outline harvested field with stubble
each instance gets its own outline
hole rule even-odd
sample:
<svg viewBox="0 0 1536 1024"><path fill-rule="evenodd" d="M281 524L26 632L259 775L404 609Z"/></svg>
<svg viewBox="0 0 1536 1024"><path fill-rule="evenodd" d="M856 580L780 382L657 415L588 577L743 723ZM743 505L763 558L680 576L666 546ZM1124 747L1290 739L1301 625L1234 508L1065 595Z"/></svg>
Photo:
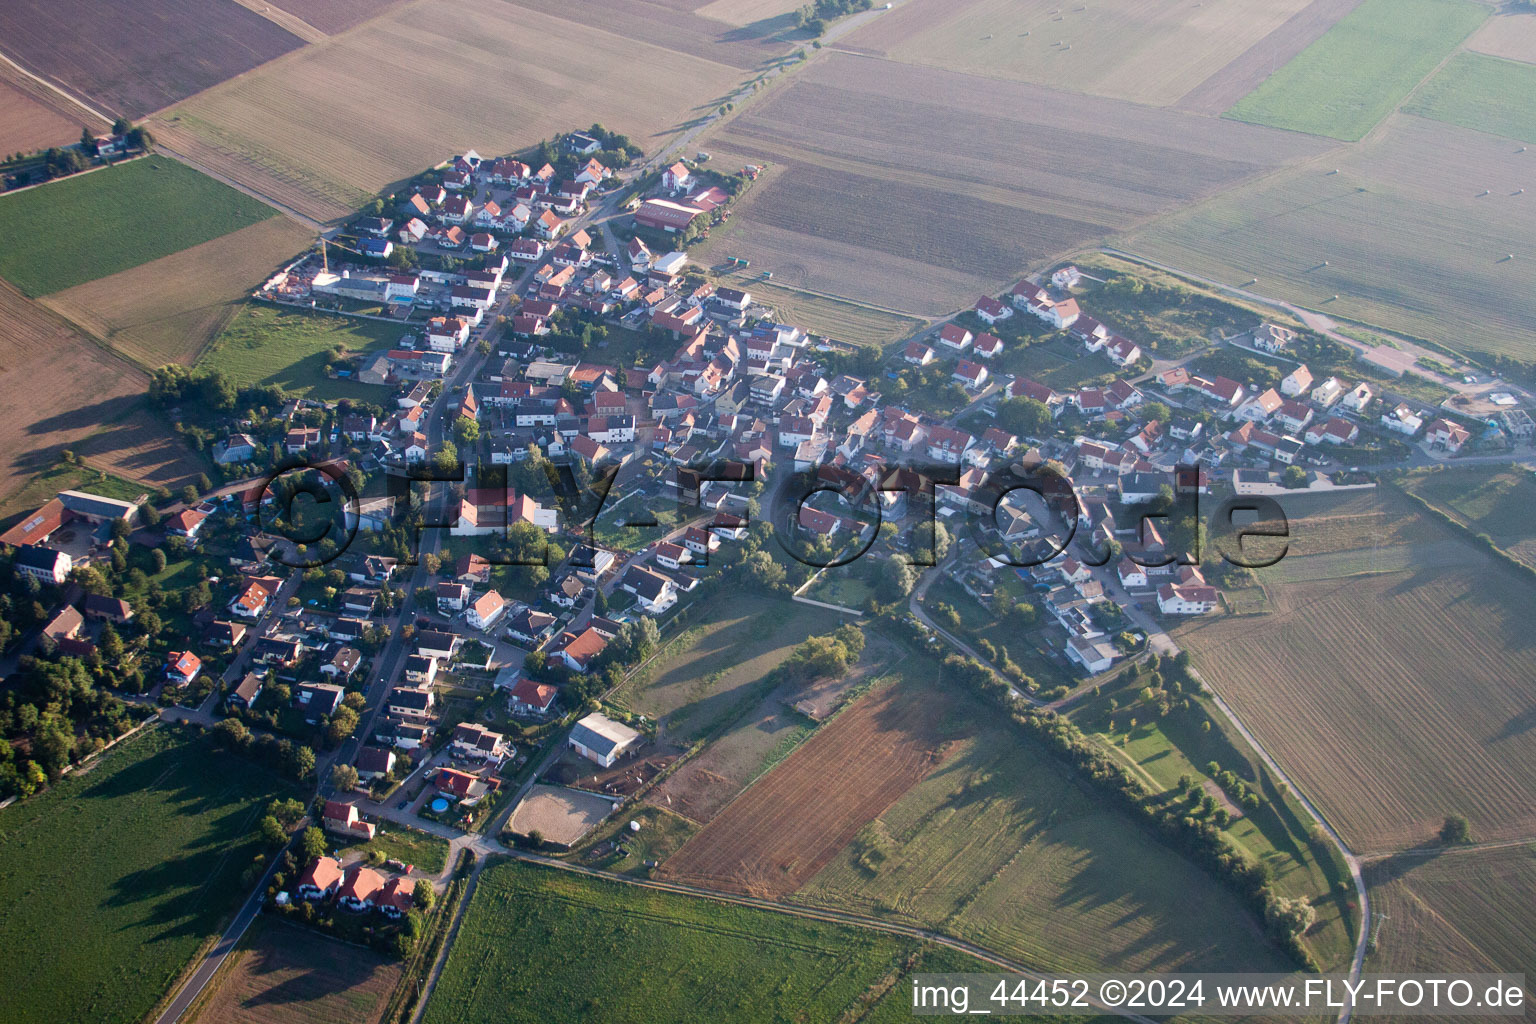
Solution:
<svg viewBox="0 0 1536 1024"><path fill-rule="evenodd" d="M1509 140L1410 115L1396 115L1379 136L1334 158L1281 173L1156 222L1115 244L1133 253L1235 287L1257 278L1252 291L1461 350L1531 358L1529 338L1536 330L1536 193L1530 189L1534 157ZM1463 309L1477 309L1476 317L1461 316Z"/></svg>
<svg viewBox="0 0 1536 1024"><path fill-rule="evenodd" d="M1499 849L1434 851L1403 855L1368 866L1365 875L1376 914L1384 916L1378 935L1380 952L1366 963L1367 970L1386 973L1473 972L1525 972L1528 1003L1532 993L1531 967L1536 961L1536 923L1528 911L1531 893L1536 890L1536 846L1522 844Z"/></svg>
<svg viewBox="0 0 1536 1024"><path fill-rule="evenodd" d="M1323 152L1327 143L1215 119L834 52L710 135L704 143L720 163L742 160L773 165L740 203L728 226L714 231L703 250L711 259L740 254L784 285L926 316L943 314L1016 276L1024 267L1219 191L1290 160Z"/></svg>
<svg viewBox="0 0 1536 1024"><path fill-rule="evenodd" d="M912 0L845 37L849 48L882 54L890 59L987 77L1029 82L1157 106L1171 104L1284 25L1290 17L1308 6L1311 0L1238 0L1200 5L1181 0L1151 0L1065 5L1055 0Z"/></svg>
<svg viewBox="0 0 1536 1024"><path fill-rule="evenodd" d="M315 930L263 917L258 919L230 960L234 965L227 968L191 1024L304 1024L321 1020L331 1024L378 1024L402 972L398 962L367 948L331 939Z"/></svg>
<svg viewBox="0 0 1536 1024"><path fill-rule="evenodd" d="M57 464L63 449L74 449L92 457L93 463L126 476L154 481L157 477L184 478L186 451L140 409L148 379L144 373L99 348L42 307L0 281L0 394L13 411L0 430L0 496L19 488L25 478Z"/></svg>
<svg viewBox="0 0 1536 1024"><path fill-rule="evenodd" d="M151 127L170 148L322 222L348 215L377 191L469 147L489 155L528 146L555 134L599 121L650 149L679 125L711 109L743 78L743 70L632 39L617 30L594 27L497 0L426 0L404 6L162 112Z"/></svg>
<svg viewBox="0 0 1536 1024"><path fill-rule="evenodd" d="M314 233L287 217L274 217L160 259L46 296L43 303L139 363L154 367L169 363L191 363L228 322L243 300L285 260L303 251L314 239Z"/></svg>
<svg viewBox="0 0 1536 1024"><path fill-rule="evenodd" d="M1536 647L1528 622L1533 585L1463 540L1457 532L1418 515L1401 499L1382 499L1395 516L1420 521L1412 528L1434 564L1371 573L1368 560L1358 567L1364 574L1276 583L1260 572L1272 610L1267 616L1215 617L1178 627L1175 638L1190 649L1202 674L1311 796L1356 851L1373 852L1406 848L1432 837L1446 813L1465 813L1479 836L1492 840L1530 834L1536 823L1536 686L1528 667Z"/></svg>
<svg viewBox="0 0 1536 1024"><path fill-rule="evenodd" d="M303 41L232 0L121 0L106 5L88 0L12 0L0 5L0 34L6 54L32 71L57 82L113 112L137 118L254 67L302 45Z"/></svg>
<svg viewBox="0 0 1536 1024"><path fill-rule="evenodd" d="M746 72L759 70L797 47L807 45L809 35L796 29L792 12L802 5L791 0L721 0L698 8L698 0L584 0L579 9L579 21L568 25L567 33L584 32L583 25L597 25L639 42L684 54L701 56ZM573 7L565 0L508 0L517 6L561 19L572 19Z"/></svg>
<svg viewBox="0 0 1536 1024"><path fill-rule="evenodd" d="M779 897L795 891L813 876L869 822L943 761L944 731L929 708L906 699L898 687L888 687L870 694L828 724L776 768L730 804L661 868L662 877L762 897Z"/></svg>
<svg viewBox="0 0 1536 1024"><path fill-rule="evenodd" d="M1468 49L1481 53L1536 64L1536 13L1522 13L1512 10L1498 12L1467 40L1466 45Z"/></svg>

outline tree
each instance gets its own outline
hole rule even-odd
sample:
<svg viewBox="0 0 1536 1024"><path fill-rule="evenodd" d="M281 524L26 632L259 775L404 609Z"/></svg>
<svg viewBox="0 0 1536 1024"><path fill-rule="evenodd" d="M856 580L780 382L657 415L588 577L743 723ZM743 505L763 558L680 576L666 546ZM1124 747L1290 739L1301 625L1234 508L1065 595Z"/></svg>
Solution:
<svg viewBox="0 0 1536 1024"><path fill-rule="evenodd" d="M453 430L460 443L468 445L478 440L481 428L476 420L468 416L461 415L454 422Z"/></svg>
<svg viewBox="0 0 1536 1024"><path fill-rule="evenodd" d="M413 901L416 907L424 911L431 908L435 900L435 893L430 882L425 879L419 879L413 888Z"/></svg>
<svg viewBox="0 0 1536 1024"><path fill-rule="evenodd" d="M458 465L458 451L453 442L445 440L441 444L438 451L432 456L433 467L442 472L452 471Z"/></svg>
<svg viewBox="0 0 1536 1024"><path fill-rule="evenodd" d="M190 506L198 503L199 499L199 493L195 485L189 484L182 489L182 499L184 503Z"/></svg>
<svg viewBox="0 0 1536 1024"><path fill-rule="evenodd" d="M1281 479L1282 486L1291 489L1299 489L1307 486L1308 480L1306 471L1300 466L1292 465L1287 468Z"/></svg>
<svg viewBox="0 0 1536 1024"><path fill-rule="evenodd" d="M341 764L336 764L331 770L331 783L333 787L342 792L349 792L355 789L359 782L358 772L354 766Z"/></svg>
<svg viewBox="0 0 1536 1024"><path fill-rule="evenodd" d="M161 573L165 570L167 562L167 557L164 551L159 548L151 549L151 564L153 573L157 575Z"/></svg>
<svg viewBox="0 0 1536 1024"><path fill-rule="evenodd" d="M287 834L282 824L275 816L268 815L263 817L259 826L263 841L270 846L280 846L287 840Z"/></svg>
<svg viewBox="0 0 1536 1024"><path fill-rule="evenodd" d="M944 524L931 520L918 523L912 530L914 551L921 552L930 552L935 564L943 560L949 550L951 539L948 531Z"/></svg>
<svg viewBox="0 0 1536 1024"><path fill-rule="evenodd" d="M1033 399L1019 397L1006 400L998 405L996 418L999 425L1009 432L1017 435L1038 437L1046 434L1053 420L1051 410L1043 403Z"/></svg>
<svg viewBox="0 0 1536 1024"><path fill-rule="evenodd" d="M1166 424L1171 416L1171 410L1165 403L1153 401L1142 404L1139 410L1139 414L1144 421L1148 422L1155 421Z"/></svg>
<svg viewBox="0 0 1536 1024"><path fill-rule="evenodd" d="M326 854L328 846L326 838L322 830L317 827L311 826L305 829L301 841L301 847L306 861L313 860Z"/></svg>
<svg viewBox="0 0 1536 1024"><path fill-rule="evenodd" d="M883 560L879 568L876 590L877 598L886 603L897 601L910 595L916 583L916 572L910 563L903 558L891 557Z"/></svg>
<svg viewBox="0 0 1536 1024"><path fill-rule="evenodd" d="M294 750L292 757L292 770L295 777L301 780L307 778L314 772L316 765L316 757L313 749L307 746L300 746Z"/></svg>
<svg viewBox="0 0 1536 1024"><path fill-rule="evenodd" d="M1446 817L1439 834L1440 841L1447 845L1465 845L1472 842L1472 837L1468 820L1462 815L1451 815Z"/></svg>
<svg viewBox="0 0 1536 1024"><path fill-rule="evenodd" d="M126 136L128 132L132 129L132 124L124 117L120 116L115 119L112 128L112 134L119 137Z"/></svg>

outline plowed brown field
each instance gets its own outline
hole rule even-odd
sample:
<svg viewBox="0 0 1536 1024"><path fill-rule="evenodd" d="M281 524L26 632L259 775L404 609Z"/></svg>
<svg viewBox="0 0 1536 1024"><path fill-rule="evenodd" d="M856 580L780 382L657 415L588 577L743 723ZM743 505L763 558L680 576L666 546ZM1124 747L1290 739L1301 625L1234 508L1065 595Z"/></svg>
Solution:
<svg viewBox="0 0 1536 1024"><path fill-rule="evenodd" d="M941 762L944 746L931 705L902 698L902 687L891 686L867 696L820 731L768 775L734 801L662 866L663 877L767 898L784 895L801 887L864 827Z"/></svg>
<svg viewBox="0 0 1536 1024"><path fill-rule="evenodd" d="M232 0L10 0L0 5L0 40L6 54L39 75L52 79L91 99L107 111L136 118L248 70L302 45L302 40Z"/></svg>
<svg viewBox="0 0 1536 1024"><path fill-rule="evenodd" d="M923 315L939 315L1009 282L1028 266L1210 195L1292 159L1324 151L1329 144L1294 133L1260 130L1236 122L835 52L799 73L710 136L705 144L719 166L767 162L771 170L739 203L727 226L715 229L704 247L708 260L741 255L785 285Z"/></svg>
<svg viewBox="0 0 1536 1024"><path fill-rule="evenodd" d="M141 480L163 471L136 472L132 466L147 448L168 444L169 435L161 431L158 440L144 432L148 421L138 419L147 376L101 350L42 307L27 299L9 285L0 281L0 399L9 414L0 419L0 496L20 488L23 478L56 464L64 448L78 449L105 427L115 427L89 449L99 458L93 463ZM134 429L126 446L117 431L130 426ZM167 459L157 457L159 466L167 465ZM173 445L178 459L183 452Z"/></svg>

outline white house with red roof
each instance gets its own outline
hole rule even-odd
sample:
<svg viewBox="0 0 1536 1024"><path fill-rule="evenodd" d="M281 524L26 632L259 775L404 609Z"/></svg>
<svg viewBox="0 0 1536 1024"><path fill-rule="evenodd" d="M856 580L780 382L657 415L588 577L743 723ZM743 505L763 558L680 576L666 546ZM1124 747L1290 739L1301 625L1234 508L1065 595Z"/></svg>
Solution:
<svg viewBox="0 0 1536 1024"><path fill-rule="evenodd" d="M177 652L173 651L167 655L166 677L171 681L181 683L189 683L196 679L202 669L202 663L196 654L190 651Z"/></svg>
<svg viewBox="0 0 1536 1024"><path fill-rule="evenodd" d="M544 715L549 713L558 694L557 688L549 684L538 682L521 675L509 693L509 707L514 714L537 715Z"/></svg>
<svg viewBox="0 0 1536 1024"><path fill-rule="evenodd" d="M979 388L984 385L988 376L988 369L981 364L962 359L957 364L952 376L954 380L969 388Z"/></svg>
<svg viewBox="0 0 1536 1024"><path fill-rule="evenodd" d="M936 357L934 350L930 347L922 343L914 341L907 344L903 354L903 360L912 365L922 366L933 362Z"/></svg>
<svg viewBox="0 0 1536 1024"><path fill-rule="evenodd" d="M1216 587L1200 584L1177 584L1165 583L1157 590L1157 600L1160 611L1165 614L1174 615L1193 615L1206 614L1215 609L1220 599Z"/></svg>
<svg viewBox="0 0 1536 1024"><path fill-rule="evenodd" d="M344 876L342 866L337 859L330 857L320 857L310 862L300 877L297 886L297 893L302 899L316 900L335 892L341 884Z"/></svg>
<svg viewBox="0 0 1536 1024"><path fill-rule="evenodd" d="M678 161L664 171L662 177L662 184L665 189L674 192L689 189L697 180L685 163Z"/></svg>
<svg viewBox="0 0 1536 1024"><path fill-rule="evenodd" d="M973 352L978 358L987 359L992 359L1001 354L1005 346L1001 339L989 333L983 333L975 338L973 345Z"/></svg>
<svg viewBox="0 0 1536 1024"><path fill-rule="evenodd" d="M988 296L984 296L977 301L975 308L976 315L986 323L992 324L1012 316L1012 308L995 298Z"/></svg>
<svg viewBox="0 0 1536 1024"><path fill-rule="evenodd" d="M246 585L229 606L232 613L247 618L258 618L266 611L271 600L281 586L282 581L276 577L256 577L249 578Z"/></svg>
<svg viewBox="0 0 1536 1024"><path fill-rule="evenodd" d="M950 323L943 326L938 335L938 346L955 353L966 351L972 343L973 337L971 332L957 324Z"/></svg>
<svg viewBox="0 0 1536 1024"><path fill-rule="evenodd" d="M322 825L325 830L353 839L372 840L376 832L376 826L372 823L363 821L354 803L327 799L322 810Z"/></svg>
<svg viewBox="0 0 1536 1024"><path fill-rule="evenodd" d="M1437 418L1428 424L1425 440L1435 447L1439 447L1453 453L1458 452L1471 436L1467 429L1445 418Z"/></svg>
<svg viewBox="0 0 1536 1024"><path fill-rule="evenodd" d="M505 601L497 591L489 590L472 602L466 612L466 622L474 628L483 632L490 630L505 612L507 606Z"/></svg>

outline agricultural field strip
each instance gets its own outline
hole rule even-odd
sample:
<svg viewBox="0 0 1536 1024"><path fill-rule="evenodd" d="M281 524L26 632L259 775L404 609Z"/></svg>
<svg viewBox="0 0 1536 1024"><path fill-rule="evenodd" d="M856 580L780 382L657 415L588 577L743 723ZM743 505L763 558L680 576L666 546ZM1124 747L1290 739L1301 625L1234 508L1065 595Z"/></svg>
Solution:
<svg viewBox="0 0 1536 1024"><path fill-rule="evenodd" d="M304 41L232 0L140 0L112 5L110 17L88 0L11 0L0 7L0 35L10 56L36 73L82 93L102 107L135 119L304 45Z"/></svg>
<svg viewBox="0 0 1536 1024"><path fill-rule="evenodd" d="M1425 338L1457 349L1526 356L1520 338L1536 331L1536 271L1530 239L1536 236L1536 205L1518 192L1530 182L1530 156L1505 139L1401 113L1376 137L1323 166L1320 162L1288 170L1158 220L1118 243L1133 254L1235 286L1257 277L1265 294L1415 338ZM1476 307L1478 317L1462 317L1455 310Z"/></svg>
<svg viewBox="0 0 1536 1024"><path fill-rule="evenodd" d="M846 48L878 53L903 62L939 67L987 78L1028 81L1155 106L1168 105L1282 28L1288 18L1308 6L1310 0L1237 0L1220 4L1191 5L1181 0L1146 0L1133 4L1061 5L1054 0L912 0L846 37ZM1177 50L1178 60L1166 57Z"/></svg>
<svg viewBox="0 0 1536 1024"><path fill-rule="evenodd" d="M573 126L599 120L649 146L741 84L743 70L635 40L498 0L427 0L396 8L354 30L313 45L162 112L153 124L179 150L190 136L203 146L191 156L252 187L276 189L270 194L319 219L338 217L369 195L470 145L488 154L515 150ZM542 44L559 39L559 49Z"/></svg>

